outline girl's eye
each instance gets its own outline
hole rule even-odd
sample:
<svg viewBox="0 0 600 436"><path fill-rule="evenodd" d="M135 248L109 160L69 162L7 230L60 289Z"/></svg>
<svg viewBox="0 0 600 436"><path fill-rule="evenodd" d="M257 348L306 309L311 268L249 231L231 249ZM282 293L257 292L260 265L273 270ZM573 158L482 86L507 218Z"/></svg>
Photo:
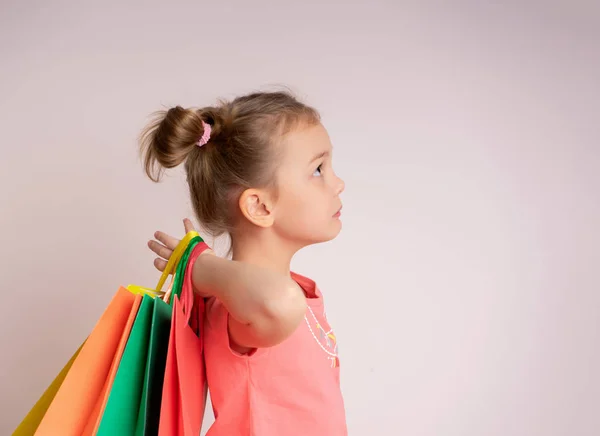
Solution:
<svg viewBox="0 0 600 436"><path fill-rule="evenodd" d="M320 176L322 173L322 164L318 166L313 175L316 176Z"/></svg>

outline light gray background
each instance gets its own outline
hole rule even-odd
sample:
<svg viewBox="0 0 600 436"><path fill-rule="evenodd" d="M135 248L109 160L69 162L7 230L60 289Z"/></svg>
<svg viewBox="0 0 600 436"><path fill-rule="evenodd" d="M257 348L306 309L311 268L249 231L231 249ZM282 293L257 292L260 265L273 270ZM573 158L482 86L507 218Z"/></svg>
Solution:
<svg viewBox="0 0 600 436"><path fill-rule="evenodd" d="M0 276L2 280L0 380L1 384L0 435L10 433L93 326L120 284L154 285L157 277L145 244L156 228L180 234L180 219L191 214L184 181L177 170L160 186L144 178L134 141L151 112L167 105L211 105L216 99L284 83L321 110L335 146L335 165L346 183L343 233L336 242L306 250L295 259L294 268L317 279L326 294L329 317L340 339L343 386L351 435L471 436L593 436L600 431L599 271L600 219L600 14L593 2L382 2L252 1L171 2L110 0L101 2L2 1L0 28Z"/></svg>

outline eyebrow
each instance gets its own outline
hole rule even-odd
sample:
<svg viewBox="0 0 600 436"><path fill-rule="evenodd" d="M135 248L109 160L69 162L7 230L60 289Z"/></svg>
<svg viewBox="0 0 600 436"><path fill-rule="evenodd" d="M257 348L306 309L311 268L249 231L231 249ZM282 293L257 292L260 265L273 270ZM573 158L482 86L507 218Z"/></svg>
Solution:
<svg viewBox="0 0 600 436"><path fill-rule="evenodd" d="M328 151L325 151L321 152L312 158L310 162L311 164L315 161L322 158L330 155L330 152Z"/></svg>

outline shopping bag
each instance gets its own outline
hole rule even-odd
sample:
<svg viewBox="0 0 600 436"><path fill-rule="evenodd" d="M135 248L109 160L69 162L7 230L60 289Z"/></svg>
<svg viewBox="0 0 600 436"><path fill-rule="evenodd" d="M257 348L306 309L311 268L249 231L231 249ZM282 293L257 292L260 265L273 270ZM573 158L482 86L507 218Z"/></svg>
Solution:
<svg viewBox="0 0 600 436"><path fill-rule="evenodd" d="M200 240L191 252L185 266L184 274L176 274L176 278L183 281L181 292L177 293L174 286L172 301L173 306L170 337L165 372L160 416L159 431L159 436L197 436L200 432L204 411L206 392L206 379L204 366L201 329L204 309L204 300L200 297L194 295L192 283L192 268L195 261L202 252L208 248L206 244ZM190 323L196 327L195 331L191 328ZM182 258L181 267L184 262Z"/></svg>
<svg viewBox="0 0 600 436"><path fill-rule="evenodd" d="M148 295L144 295L121 360L109 396L108 401L97 432L97 436L120 435L133 435L135 432L146 366L150 328L155 300Z"/></svg>
<svg viewBox="0 0 600 436"><path fill-rule="evenodd" d="M171 307L159 298L144 297L119 367L98 431L98 436L117 435L152 435L158 433L158 423L162 393L162 388L171 321ZM176 263L179 271L184 260L179 261L200 238L190 233L179 245L171 257L174 261L165 270L163 277ZM157 289L161 288L164 282L161 277Z"/></svg>
<svg viewBox="0 0 600 436"><path fill-rule="evenodd" d="M12 436L29 436L34 434L38 427L48 408L54 399L66 376L80 352L83 345L83 343L59 373L20 424L13 433Z"/></svg>
<svg viewBox="0 0 600 436"><path fill-rule="evenodd" d="M121 339L113 360L109 374L107 378L101 394L98 399L95 407L81 436L89 436L96 435L111 391L118 368L134 322L136 318L144 293L140 293L135 299L127 323L121 336Z"/></svg>
<svg viewBox="0 0 600 436"><path fill-rule="evenodd" d="M13 436L30 436L34 434L67 375L74 362L78 356L83 346L83 343L63 368L35 405L30 411L13 433ZM111 367L111 371L103 389L103 394L104 398L99 398L86 426L82 436L90 436L95 434L97 426L93 426L104 408L110 387L124 347L142 296L139 295L131 310L129 318Z"/></svg>
<svg viewBox="0 0 600 436"><path fill-rule="evenodd" d="M135 434L139 436L157 435L158 433L161 401L164 376L170 333L172 313L170 305L161 299L157 297L155 300L150 335L146 368L136 430Z"/></svg>
<svg viewBox="0 0 600 436"><path fill-rule="evenodd" d="M37 430L36 435L71 434L91 435L96 433L102 417L120 360L141 300L141 295L160 296L164 294L161 289L193 238L200 237L197 233L192 231L185 236L173 253L155 290L132 285L119 289L86 341L67 363L14 432L13 436L29 436Z"/></svg>
<svg viewBox="0 0 600 436"><path fill-rule="evenodd" d="M82 433L101 393L107 377L116 351L136 296L121 286L92 331L70 369L43 418L35 434L41 436L72 435L78 435Z"/></svg>

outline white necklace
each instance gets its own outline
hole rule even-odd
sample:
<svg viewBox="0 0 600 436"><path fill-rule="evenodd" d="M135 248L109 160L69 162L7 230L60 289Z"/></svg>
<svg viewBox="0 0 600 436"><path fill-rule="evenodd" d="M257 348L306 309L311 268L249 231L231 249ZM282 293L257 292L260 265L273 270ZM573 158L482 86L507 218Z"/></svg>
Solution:
<svg viewBox="0 0 600 436"><path fill-rule="evenodd" d="M329 356L328 358L331 362L332 367L337 366L337 341L334 334L332 329L326 332L322 327L309 305L307 310L309 310L315 322L317 329L321 331L321 332L326 341L327 345L331 348L333 342L333 352L326 348L321 342L313 330L306 314L304 318L309 330L315 341L325 353Z"/></svg>

